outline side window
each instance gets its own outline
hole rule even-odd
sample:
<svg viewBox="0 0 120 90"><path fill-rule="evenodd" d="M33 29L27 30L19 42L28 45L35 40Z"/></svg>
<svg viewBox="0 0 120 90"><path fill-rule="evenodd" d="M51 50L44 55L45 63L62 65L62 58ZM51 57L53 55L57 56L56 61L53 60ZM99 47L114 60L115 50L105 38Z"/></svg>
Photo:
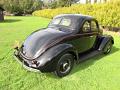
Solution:
<svg viewBox="0 0 120 90"><path fill-rule="evenodd" d="M97 25L95 21L91 21L91 31L98 31L98 29Z"/></svg>
<svg viewBox="0 0 120 90"><path fill-rule="evenodd" d="M83 30L82 28L83 32L89 32L90 30L90 22L88 21L86 21L83 26Z"/></svg>

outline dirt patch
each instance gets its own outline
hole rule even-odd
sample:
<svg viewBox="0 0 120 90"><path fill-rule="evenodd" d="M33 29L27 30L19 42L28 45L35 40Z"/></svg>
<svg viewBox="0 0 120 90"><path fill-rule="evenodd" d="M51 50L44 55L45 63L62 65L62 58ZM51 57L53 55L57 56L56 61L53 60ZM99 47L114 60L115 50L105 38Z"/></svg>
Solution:
<svg viewBox="0 0 120 90"><path fill-rule="evenodd" d="M103 33L106 34L108 34L120 36L120 31L118 32L109 31L104 29L103 28Z"/></svg>
<svg viewBox="0 0 120 90"><path fill-rule="evenodd" d="M102 26L103 29L108 31L119 32L120 32L120 27L116 27L108 26Z"/></svg>

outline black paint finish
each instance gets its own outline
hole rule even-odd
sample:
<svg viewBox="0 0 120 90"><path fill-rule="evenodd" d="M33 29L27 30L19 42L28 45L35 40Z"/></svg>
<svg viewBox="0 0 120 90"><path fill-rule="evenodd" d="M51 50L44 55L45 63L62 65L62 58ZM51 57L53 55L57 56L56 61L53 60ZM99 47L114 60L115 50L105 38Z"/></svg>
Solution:
<svg viewBox="0 0 120 90"><path fill-rule="evenodd" d="M80 59L80 55L84 54L84 57L86 54L86 57L90 57L95 55L96 52L102 52L107 43L107 42L111 41L113 45L114 43L114 41L112 36L108 35L102 35L102 31L99 29L99 25L97 21L97 20L90 16L83 15L77 14L62 14L64 15L59 15L54 18L52 22L57 18L62 18L66 19L66 18L71 20L72 21L70 25L66 26L64 26L64 24L67 25L68 22L66 21L61 25L57 24L53 25L49 24L48 27L34 32L29 36L27 38L23 44L19 49L15 51L14 55L18 58L19 61L24 62L23 64L28 67L31 68L39 70L42 72L51 72L55 71L56 64L61 56L62 55L65 53L69 53L73 55L75 60L76 60L76 63L81 61L83 59ZM96 23L95 30L92 29L92 25L91 22L93 21ZM89 22L90 26L90 28L88 31L88 26L84 27L84 26L86 22ZM95 53L92 53L90 54L92 55L87 55L94 50ZM87 32L84 32L84 28L86 28Z"/></svg>

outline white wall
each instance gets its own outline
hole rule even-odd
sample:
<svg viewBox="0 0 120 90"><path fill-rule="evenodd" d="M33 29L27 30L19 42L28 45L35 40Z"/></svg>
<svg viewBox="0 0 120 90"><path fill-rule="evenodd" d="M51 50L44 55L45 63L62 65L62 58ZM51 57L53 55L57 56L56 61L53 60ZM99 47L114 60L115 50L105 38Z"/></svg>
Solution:
<svg viewBox="0 0 120 90"><path fill-rule="evenodd" d="M86 4L88 1L92 2L91 3L91 4L98 3L105 3L105 1L109 1L111 0L79 0L78 3Z"/></svg>
<svg viewBox="0 0 120 90"><path fill-rule="evenodd" d="M94 4L95 2L95 0L91 0L91 4Z"/></svg>
<svg viewBox="0 0 120 90"><path fill-rule="evenodd" d="M80 0L76 3L86 4L87 2L87 0Z"/></svg>

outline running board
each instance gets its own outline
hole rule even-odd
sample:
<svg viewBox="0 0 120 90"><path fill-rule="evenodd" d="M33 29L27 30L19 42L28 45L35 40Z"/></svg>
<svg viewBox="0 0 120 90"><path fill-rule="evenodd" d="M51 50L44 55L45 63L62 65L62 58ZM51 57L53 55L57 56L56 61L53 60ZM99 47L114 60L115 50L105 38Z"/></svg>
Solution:
<svg viewBox="0 0 120 90"><path fill-rule="evenodd" d="M98 50L93 50L93 51L82 54L79 54L79 59L78 63L85 61L90 58L95 56L103 52Z"/></svg>

